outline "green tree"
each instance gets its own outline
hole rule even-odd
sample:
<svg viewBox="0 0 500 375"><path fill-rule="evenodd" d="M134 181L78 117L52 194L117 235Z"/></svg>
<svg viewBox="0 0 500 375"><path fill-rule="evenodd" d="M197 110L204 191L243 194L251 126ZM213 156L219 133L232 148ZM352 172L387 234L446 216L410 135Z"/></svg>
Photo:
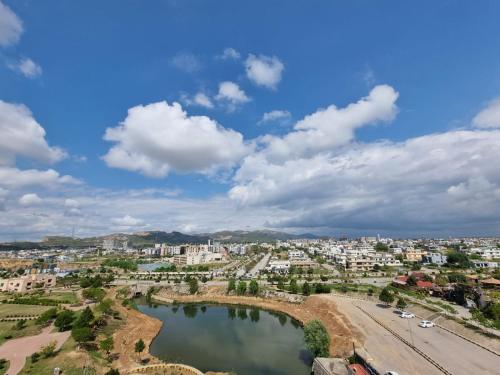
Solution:
<svg viewBox="0 0 500 375"><path fill-rule="evenodd" d="M74 324L74 327L89 327L94 319L94 315L92 311L88 305L82 312Z"/></svg>
<svg viewBox="0 0 500 375"><path fill-rule="evenodd" d="M289 289L291 294L297 294L298 292L298 287L296 279L292 278L290 282L290 287Z"/></svg>
<svg viewBox="0 0 500 375"><path fill-rule="evenodd" d="M403 310L407 307L407 303L406 303L405 299L401 298L399 298L397 302L396 306L399 310Z"/></svg>
<svg viewBox="0 0 500 375"><path fill-rule="evenodd" d="M189 288L190 294L195 294L197 293L199 288L198 284L198 280L195 278L191 278L189 281Z"/></svg>
<svg viewBox="0 0 500 375"><path fill-rule="evenodd" d="M141 337L135 344L135 352L138 353L139 357L139 361L141 357L141 353L144 351L145 347L144 341L143 341Z"/></svg>
<svg viewBox="0 0 500 375"><path fill-rule="evenodd" d="M417 279L414 275L410 275L407 280L406 285L411 286L416 286L417 284Z"/></svg>
<svg viewBox="0 0 500 375"><path fill-rule="evenodd" d="M236 280L234 278L230 278L228 283L227 292L230 293L231 291L235 291L236 289Z"/></svg>
<svg viewBox="0 0 500 375"><path fill-rule="evenodd" d="M249 284L249 290L250 294L256 296L258 294L259 290L259 286L256 280L252 280Z"/></svg>
<svg viewBox="0 0 500 375"><path fill-rule="evenodd" d="M44 312L37 318L36 323L39 324L44 324L51 320L55 319L57 316L57 308L54 307L49 309Z"/></svg>
<svg viewBox="0 0 500 375"><path fill-rule="evenodd" d="M379 242L377 242L377 243L374 248L375 248L375 251L380 252L387 252L389 249L387 245L383 243Z"/></svg>
<svg viewBox="0 0 500 375"><path fill-rule="evenodd" d="M311 288L308 282L304 282L302 286L302 292L305 296L309 296L311 293Z"/></svg>
<svg viewBox="0 0 500 375"><path fill-rule="evenodd" d="M285 286L283 280L280 278L278 282L277 287L280 290L284 290L285 288Z"/></svg>
<svg viewBox="0 0 500 375"><path fill-rule="evenodd" d="M394 296L386 286L385 288L383 288L379 296L379 300L383 302L387 305L390 305L394 300Z"/></svg>
<svg viewBox="0 0 500 375"><path fill-rule="evenodd" d="M312 320L305 325L304 330L304 335L306 346L312 354L316 357L329 357L330 337L325 327L320 320Z"/></svg>
<svg viewBox="0 0 500 375"><path fill-rule="evenodd" d="M83 297L94 301L100 301L105 297L105 293L104 289L91 287L92 288L84 289L82 292Z"/></svg>
<svg viewBox="0 0 500 375"><path fill-rule="evenodd" d="M447 256L447 265L459 268L468 268L472 265L471 264L467 255L463 253L456 251L451 251Z"/></svg>
<svg viewBox="0 0 500 375"><path fill-rule="evenodd" d="M100 341L99 345L100 349L106 352L106 354L108 357L109 358L111 352L114 348L114 341L112 336L110 336L105 339L101 341Z"/></svg>
<svg viewBox="0 0 500 375"><path fill-rule="evenodd" d="M84 344L85 343L93 340L94 338L92 331L89 327L80 327L74 326L71 333L71 334L74 340L80 344Z"/></svg>
<svg viewBox="0 0 500 375"><path fill-rule="evenodd" d="M54 323L54 324L61 332L64 331L71 329L73 322L75 318L74 312L67 310L62 310L58 315Z"/></svg>
<svg viewBox="0 0 500 375"><path fill-rule="evenodd" d="M108 315L112 313L112 308L113 301L110 299L105 299L101 301L97 308L100 311L104 314ZM149 295L149 290L148 293Z"/></svg>
<svg viewBox="0 0 500 375"><path fill-rule="evenodd" d="M104 374L106 375L120 375L120 373L118 369L111 369Z"/></svg>
<svg viewBox="0 0 500 375"><path fill-rule="evenodd" d="M237 294L239 295L243 295L246 293L247 287L247 283L245 281L241 281L238 283Z"/></svg>

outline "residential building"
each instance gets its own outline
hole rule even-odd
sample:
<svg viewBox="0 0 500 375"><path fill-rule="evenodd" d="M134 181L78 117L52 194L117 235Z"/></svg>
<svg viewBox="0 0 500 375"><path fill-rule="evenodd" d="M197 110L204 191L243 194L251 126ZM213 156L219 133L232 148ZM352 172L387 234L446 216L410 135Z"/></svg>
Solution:
<svg viewBox="0 0 500 375"><path fill-rule="evenodd" d="M52 274L40 273L36 273L13 278L5 279L0 279L0 290L5 292L28 293L36 290L45 289L51 288L56 286L56 276Z"/></svg>

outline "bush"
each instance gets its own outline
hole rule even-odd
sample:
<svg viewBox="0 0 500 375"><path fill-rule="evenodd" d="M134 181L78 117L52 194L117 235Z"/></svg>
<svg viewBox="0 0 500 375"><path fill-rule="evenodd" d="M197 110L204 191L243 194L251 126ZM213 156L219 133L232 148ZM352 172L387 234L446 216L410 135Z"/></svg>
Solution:
<svg viewBox="0 0 500 375"><path fill-rule="evenodd" d="M189 281L189 288L190 294L195 294L197 293L199 288L198 284L198 280L195 278L191 278Z"/></svg>
<svg viewBox="0 0 500 375"><path fill-rule="evenodd" d="M318 320L312 320L305 325L304 330L304 335L306 346L313 355L315 357L329 357L330 337L326 329L322 323Z"/></svg>
<svg viewBox="0 0 500 375"><path fill-rule="evenodd" d="M227 291L228 293L232 291L235 291L236 289L236 282L234 278L233 278L229 279L229 281Z"/></svg>
<svg viewBox="0 0 500 375"><path fill-rule="evenodd" d="M304 282L304 284L302 286L302 292L305 296L309 296L311 293L311 288L308 282Z"/></svg>
<svg viewBox="0 0 500 375"><path fill-rule="evenodd" d="M88 327L73 327L72 332L71 331L72 336L75 340L76 341L81 344L84 343L94 340L94 336L91 329Z"/></svg>
<svg viewBox="0 0 500 375"><path fill-rule="evenodd" d="M32 354L31 357L31 361L32 363L36 363L39 359L40 358L40 354L37 352L36 352Z"/></svg>
<svg viewBox="0 0 500 375"><path fill-rule="evenodd" d="M102 301L105 296L105 292L103 289L99 288L91 287L92 288L84 289L82 292L83 297L94 301Z"/></svg>
<svg viewBox="0 0 500 375"><path fill-rule="evenodd" d="M56 341L54 341L41 348L41 354L44 358L48 358L54 355L56 346L57 345Z"/></svg>
<svg viewBox="0 0 500 375"><path fill-rule="evenodd" d="M389 288L385 287L381 292L379 296L379 300L383 302L388 305L390 305L394 300L394 295L390 292Z"/></svg>

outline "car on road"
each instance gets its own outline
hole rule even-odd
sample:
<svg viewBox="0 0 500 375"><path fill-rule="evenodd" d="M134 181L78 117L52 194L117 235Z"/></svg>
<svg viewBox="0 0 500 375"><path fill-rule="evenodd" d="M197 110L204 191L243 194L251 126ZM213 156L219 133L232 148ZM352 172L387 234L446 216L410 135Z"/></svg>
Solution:
<svg viewBox="0 0 500 375"><path fill-rule="evenodd" d="M400 314L401 319L402 318L414 318L415 316L415 314L404 311Z"/></svg>
<svg viewBox="0 0 500 375"><path fill-rule="evenodd" d="M422 320L419 324L420 327L425 328L434 327L434 323L428 320Z"/></svg>
<svg viewBox="0 0 500 375"><path fill-rule="evenodd" d="M391 370L392 371L388 371L383 374L385 375L400 375L396 372Z"/></svg>

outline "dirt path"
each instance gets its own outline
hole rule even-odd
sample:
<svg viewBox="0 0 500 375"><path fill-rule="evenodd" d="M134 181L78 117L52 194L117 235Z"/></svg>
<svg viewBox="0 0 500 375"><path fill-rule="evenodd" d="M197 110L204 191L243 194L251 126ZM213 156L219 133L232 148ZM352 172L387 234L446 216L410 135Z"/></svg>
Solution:
<svg viewBox="0 0 500 375"><path fill-rule="evenodd" d="M162 290L159 295L153 297L159 301L168 302L174 300L181 302L210 302L226 304L235 304L255 306L265 309L286 313L303 324L313 319L317 319L321 320L327 329L331 337L330 354L335 357L343 357L352 355L352 346L353 342L359 347L365 339L357 328L351 324L347 318L338 310L336 305L333 301L322 298L319 296L310 296L302 303L291 303L282 301L253 297L231 296L227 295L216 288L212 288L210 293L199 295L182 295L169 293L169 290Z"/></svg>
<svg viewBox="0 0 500 375"><path fill-rule="evenodd" d="M114 352L118 355L117 361L113 363L113 367L117 368L121 371L130 369L139 366L138 356L135 352L135 344L141 337L145 344L146 348L140 357L143 359L149 359L149 364L159 362L157 359L149 354L149 346L160 330L162 325L161 321L143 314L138 311L121 306L120 301L116 300L114 307L120 314L125 322L113 335L115 346Z"/></svg>
<svg viewBox="0 0 500 375"><path fill-rule="evenodd" d="M40 350L40 349L53 341L57 341L56 350L58 350L69 337L70 333L69 331L63 332L51 332L54 326L50 326L43 329L41 333L37 335L10 340L0 346L0 357L10 361L10 366L5 375L15 375L19 373L24 366L26 361L26 357Z"/></svg>

